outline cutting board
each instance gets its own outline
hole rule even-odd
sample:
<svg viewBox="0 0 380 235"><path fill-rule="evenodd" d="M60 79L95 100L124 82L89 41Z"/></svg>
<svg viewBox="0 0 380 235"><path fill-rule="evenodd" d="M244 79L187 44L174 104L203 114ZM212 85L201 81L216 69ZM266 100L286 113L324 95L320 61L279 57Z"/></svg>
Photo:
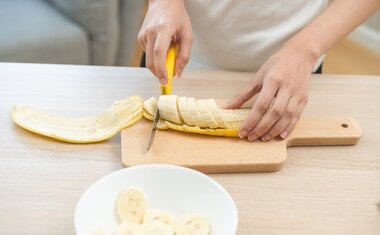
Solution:
<svg viewBox="0 0 380 235"><path fill-rule="evenodd" d="M357 143L361 136L361 128L353 118L344 116L322 116L318 117L302 117L293 131L288 138L283 140L277 139L267 142L258 141L250 142L238 138L216 137L186 133L170 130L158 130L150 151L147 151L147 141L153 123L144 119L130 127L122 131L121 135L122 141L122 163L126 166L132 166L141 164L162 163L179 165L191 168L207 173L258 172L266 172L277 171L281 168L287 157L287 147L296 146L329 145L353 145Z"/></svg>

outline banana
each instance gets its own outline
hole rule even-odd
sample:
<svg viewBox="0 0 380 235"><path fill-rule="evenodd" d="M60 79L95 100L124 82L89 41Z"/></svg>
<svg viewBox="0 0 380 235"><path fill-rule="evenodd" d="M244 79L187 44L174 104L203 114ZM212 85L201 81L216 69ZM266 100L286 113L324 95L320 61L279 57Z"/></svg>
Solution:
<svg viewBox="0 0 380 235"><path fill-rule="evenodd" d="M117 214L121 222L131 222L140 224L143 220L143 218L147 209L147 205L146 198L144 194L140 189L136 188L127 188L122 191L119 195L117 200L116 207Z"/></svg>
<svg viewBox="0 0 380 235"><path fill-rule="evenodd" d="M207 218L197 214L188 214L190 215L186 215L179 217L175 225L175 234L178 235L210 235L211 231Z"/></svg>
<svg viewBox="0 0 380 235"><path fill-rule="evenodd" d="M159 222L152 222L144 224L143 224L138 227L135 231L134 235L174 235L174 231L173 228L163 223Z"/></svg>
<svg viewBox="0 0 380 235"><path fill-rule="evenodd" d="M174 216L170 213L166 211L155 209L149 209L145 214L143 221L144 225L145 223L156 222L160 222L172 227L174 226Z"/></svg>
<svg viewBox="0 0 380 235"><path fill-rule="evenodd" d="M139 225L139 224L131 222L123 222L117 226L114 234L117 235L133 235L135 231Z"/></svg>
<svg viewBox="0 0 380 235"><path fill-rule="evenodd" d="M232 110L222 109L217 106L214 99L202 99L196 100L192 97L183 97L171 96L170 103L175 103L175 99L177 99L177 110L173 110L175 105L171 105L168 109L167 100L163 95L158 102L160 113L165 113L165 116L170 118L164 118L166 125L162 125L163 128L168 129L167 128L179 131L215 136L238 137L238 130L241 124L246 118L248 115L250 110L246 109L238 109Z"/></svg>
<svg viewBox="0 0 380 235"><path fill-rule="evenodd" d="M180 124L182 123L180 115L178 111L177 101L178 97L179 96L173 95L166 95L164 96L160 96L158 103L158 107L160 115L161 118L175 123Z"/></svg>
<svg viewBox="0 0 380 235"><path fill-rule="evenodd" d="M187 132L211 135L224 136L229 136L238 137L237 131L242 123L248 115L250 110L246 109L238 109L232 110L222 109L217 106L214 99L202 99L196 100L192 97L181 97L170 95L172 96L161 96L158 105L162 119L174 124L169 126L176 126L176 130L181 129L184 131L191 130ZM182 128L178 128L178 125L187 125ZM199 131L199 127L202 130L206 129L206 131ZM150 101L150 103L154 105L154 102ZM144 110L148 110L144 105ZM225 133L222 132L226 129ZM153 110L155 108L149 108Z"/></svg>

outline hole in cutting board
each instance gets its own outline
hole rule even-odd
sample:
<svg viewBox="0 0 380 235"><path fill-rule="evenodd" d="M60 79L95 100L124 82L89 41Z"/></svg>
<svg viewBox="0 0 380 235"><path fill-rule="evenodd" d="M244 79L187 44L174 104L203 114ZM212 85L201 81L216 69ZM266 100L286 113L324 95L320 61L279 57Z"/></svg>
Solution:
<svg viewBox="0 0 380 235"><path fill-rule="evenodd" d="M342 122L341 127L346 128L348 128L348 124L344 123L343 124Z"/></svg>

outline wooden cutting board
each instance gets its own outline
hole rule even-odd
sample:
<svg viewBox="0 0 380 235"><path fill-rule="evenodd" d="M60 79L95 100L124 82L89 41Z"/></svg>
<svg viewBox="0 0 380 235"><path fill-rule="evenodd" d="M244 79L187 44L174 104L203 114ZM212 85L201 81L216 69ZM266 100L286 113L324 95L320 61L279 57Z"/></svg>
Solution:
<svg viewBox="0 0 380 235"><path fill-rule="evenodd" d="M121 135L122 141L122 163L126 166L132 166L141 164L160 163L174 164L192 168L207 173L248 172L253 172L278 171L282 166L287 156L286 148L292 146L319 145L353 145L357 143L361 136L361 129L355 120L351 117L339 116L325 116L321 117L302 117L294 130L287 139L283 140L278 139L267 142L263 142L259 141L251 142L237 138L215 137L186 133L170 130L158 130L152 146L149 152L147 152L147 141L153 123L144 119L130 127L122 131Z"/></svg>

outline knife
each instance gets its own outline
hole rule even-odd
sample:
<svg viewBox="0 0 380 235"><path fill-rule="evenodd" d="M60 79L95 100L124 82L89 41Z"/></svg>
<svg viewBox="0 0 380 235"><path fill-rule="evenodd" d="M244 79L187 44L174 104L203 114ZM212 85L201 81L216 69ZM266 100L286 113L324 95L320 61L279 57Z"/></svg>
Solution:
<svg viewBox="0 0 380 235"><path fill-rule="evenodd" d="M174 75L175 65L175 61L177 53L177 45L173 44L172 43L168 51L166 61L166 68L167 72L168 80L167 84L164 86L160 85L160 91L161 95L167 95L171 94L172 88L172 79ZM148 141L147 147L147 151L149 151L153 143L154 138L156 133L157 127L160 117L158 106L156 112L154 116L154 120L150 134Z"/></svg>

